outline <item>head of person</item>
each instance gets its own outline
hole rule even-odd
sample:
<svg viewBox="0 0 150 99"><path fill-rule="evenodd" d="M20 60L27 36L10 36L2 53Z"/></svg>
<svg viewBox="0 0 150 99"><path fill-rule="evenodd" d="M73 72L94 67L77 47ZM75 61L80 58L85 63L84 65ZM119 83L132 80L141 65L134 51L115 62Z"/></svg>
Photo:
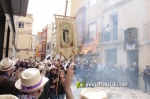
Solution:
<svg viewBox="0 0 150 99"><path fill-rule="evenodd" d="M14 70L15 61L11 60L8 56L7 58L3 58L0 63L0 71L3 72L7 73L12 74Z"/></svg>
<svg viewBox="0 0 150 99"><path fill-rule="evenodd" d="M133 62L133 66L136 66L137 65L136 62Z"/></svg>
<svg viewBox="0 0 150 99"><path fill-rule="evenodd" d="M53 65L51 66L50 67L50 72L53 74L57 74L57 67Z"/></svg>
<svg viewBox="0 0 150 99"><path fill-rule="evenodd" d="M149 64L146 64L146 68L148 69L150 67Z"/></svg>
<svg viewBox="0 0 150 99"><path fill-rule="evenodd" d="M48 79L49 78L42 77L39 70L36 68L29 68L25 70L21 73L20 77L21 78L17 80L15 84L15 87L22 92L26 93L27 95L31 95L37 98L38 99L40 96L43 90L44 85L47 83Z"/></svg>
<svg viewBox="0 0 150 99"><path fill-rule="evenodd" d="M107 96L107 95L104 91L100 91L96 89L90 88L86 88L82 89L82 90L80 94L80 99L93 99L94 96L94 99L108 99Z"/></svg>

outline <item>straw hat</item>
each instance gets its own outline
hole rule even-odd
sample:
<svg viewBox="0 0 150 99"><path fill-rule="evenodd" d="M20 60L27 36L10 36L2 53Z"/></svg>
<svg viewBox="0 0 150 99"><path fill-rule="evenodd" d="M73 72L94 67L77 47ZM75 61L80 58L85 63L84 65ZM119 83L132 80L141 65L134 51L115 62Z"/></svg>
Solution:
<svg viewBox="0 0 150 99"><path fill-rule="evenodd" d="M11 60L11 59L7 57L7 58L2 59L0 63L0 71L8 71L12 69L14 67L15 63L15 62Z"/></svg>
<svg viewBox="0 0 150 99"><path fill-rule="evenodd" d="M32 92L36 91L40 89L45 85L48 80L48 78L42 77L38 69L34 68L29 68L25 70L24 70L21 75L20 79L16 81L15 86L16 88L24 92Z"/></svg>
<svg viewBox="0 0 150 99"><path fill-rule="evenodd" d="M104 91L100 91L96 89L90 88L85 88L83 89L82 90L80 95L80 99L94 99L92 98L97 99L107 99L107 95Z"/></svg>
<svg viewBox="0 0 150 99"><path fill-rule="evenodd" d="M20 99L16 97L17 96L6 94L8 95L0 95L0 99Z"/></svg>

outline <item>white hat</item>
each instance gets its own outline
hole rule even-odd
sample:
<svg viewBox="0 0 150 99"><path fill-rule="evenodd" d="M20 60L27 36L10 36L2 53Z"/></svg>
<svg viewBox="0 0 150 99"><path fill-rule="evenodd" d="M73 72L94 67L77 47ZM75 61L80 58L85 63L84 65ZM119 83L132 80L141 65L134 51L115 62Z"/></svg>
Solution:
<svg viewBox="0 0 150 99"><path fill-rule="evenodd" d="M0 95L0 99L20 99L16 97L17 96L6 94L8 95Z"/></svg>
<svg viewBox="0 0 150 99"><path fill-rule="evenodd" d="M45 66L44 65L40 65L38 69L41 71L42 70L44 70Z"/></svg>
<svg viewBox="0 0 150 99"><path fill-rule="evenodd" d="M0 71L8 71L12 69L14 67L15 63L15 62L11 60L11 59L7 57L7 58L2 59L0 63Z"/></svg>
<svg viewBox="0 0 150 99"><path fill-rule="evenodd" d="M15 86L16 88L24 92L32 92L36 91L40 89L45 85L48 80L48 78L42 77L38 69L34 68L29 68L25 70L24 70L21 75L20 79L16 81Z"/></svg>
<svg viewBox="0 0 150 99"><path fill-rule="evenodd" d="M97 99L107 99L107 95L104 91L100 91L96 89L90 88L85 88L83 89L82 89L80 97L80 99L94 99L92 98Z"/></svg>

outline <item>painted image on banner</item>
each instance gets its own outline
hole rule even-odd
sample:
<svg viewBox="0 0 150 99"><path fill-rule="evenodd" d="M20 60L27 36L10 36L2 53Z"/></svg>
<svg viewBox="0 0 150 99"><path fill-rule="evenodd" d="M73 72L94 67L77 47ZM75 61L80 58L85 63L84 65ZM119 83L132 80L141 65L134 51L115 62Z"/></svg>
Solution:
<svg viewBox="0 0 150 99"><path fill-rule="evenodd" d="M63 39L65 43L69 43L69 31L67 27L66 26L64 30L63 28Z"/></svg>
<svg viewBox="0 0 150 99"><path fill-rule="evenodd" d="M74 35L72 32L73 26L72 28L72 24L66 22L62 22L61 24L60 22L60 32L61 30L60 37L60 46L61 48L65 48L72 47L74 43L73 41Z"/></svg>

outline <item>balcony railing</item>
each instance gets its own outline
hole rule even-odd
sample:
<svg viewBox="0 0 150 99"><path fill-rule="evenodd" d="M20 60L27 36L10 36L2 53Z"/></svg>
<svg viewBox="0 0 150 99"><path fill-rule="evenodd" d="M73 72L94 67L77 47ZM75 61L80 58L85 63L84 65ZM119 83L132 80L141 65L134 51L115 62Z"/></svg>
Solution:
<svg viewBox="0 0 150 99"><path fill-rule="evenodd" d="M114 36L112 32L105 32L107 33L103 33L103 42L107 42L111 41L118 40L118 34L115 35Z"/></svg>

